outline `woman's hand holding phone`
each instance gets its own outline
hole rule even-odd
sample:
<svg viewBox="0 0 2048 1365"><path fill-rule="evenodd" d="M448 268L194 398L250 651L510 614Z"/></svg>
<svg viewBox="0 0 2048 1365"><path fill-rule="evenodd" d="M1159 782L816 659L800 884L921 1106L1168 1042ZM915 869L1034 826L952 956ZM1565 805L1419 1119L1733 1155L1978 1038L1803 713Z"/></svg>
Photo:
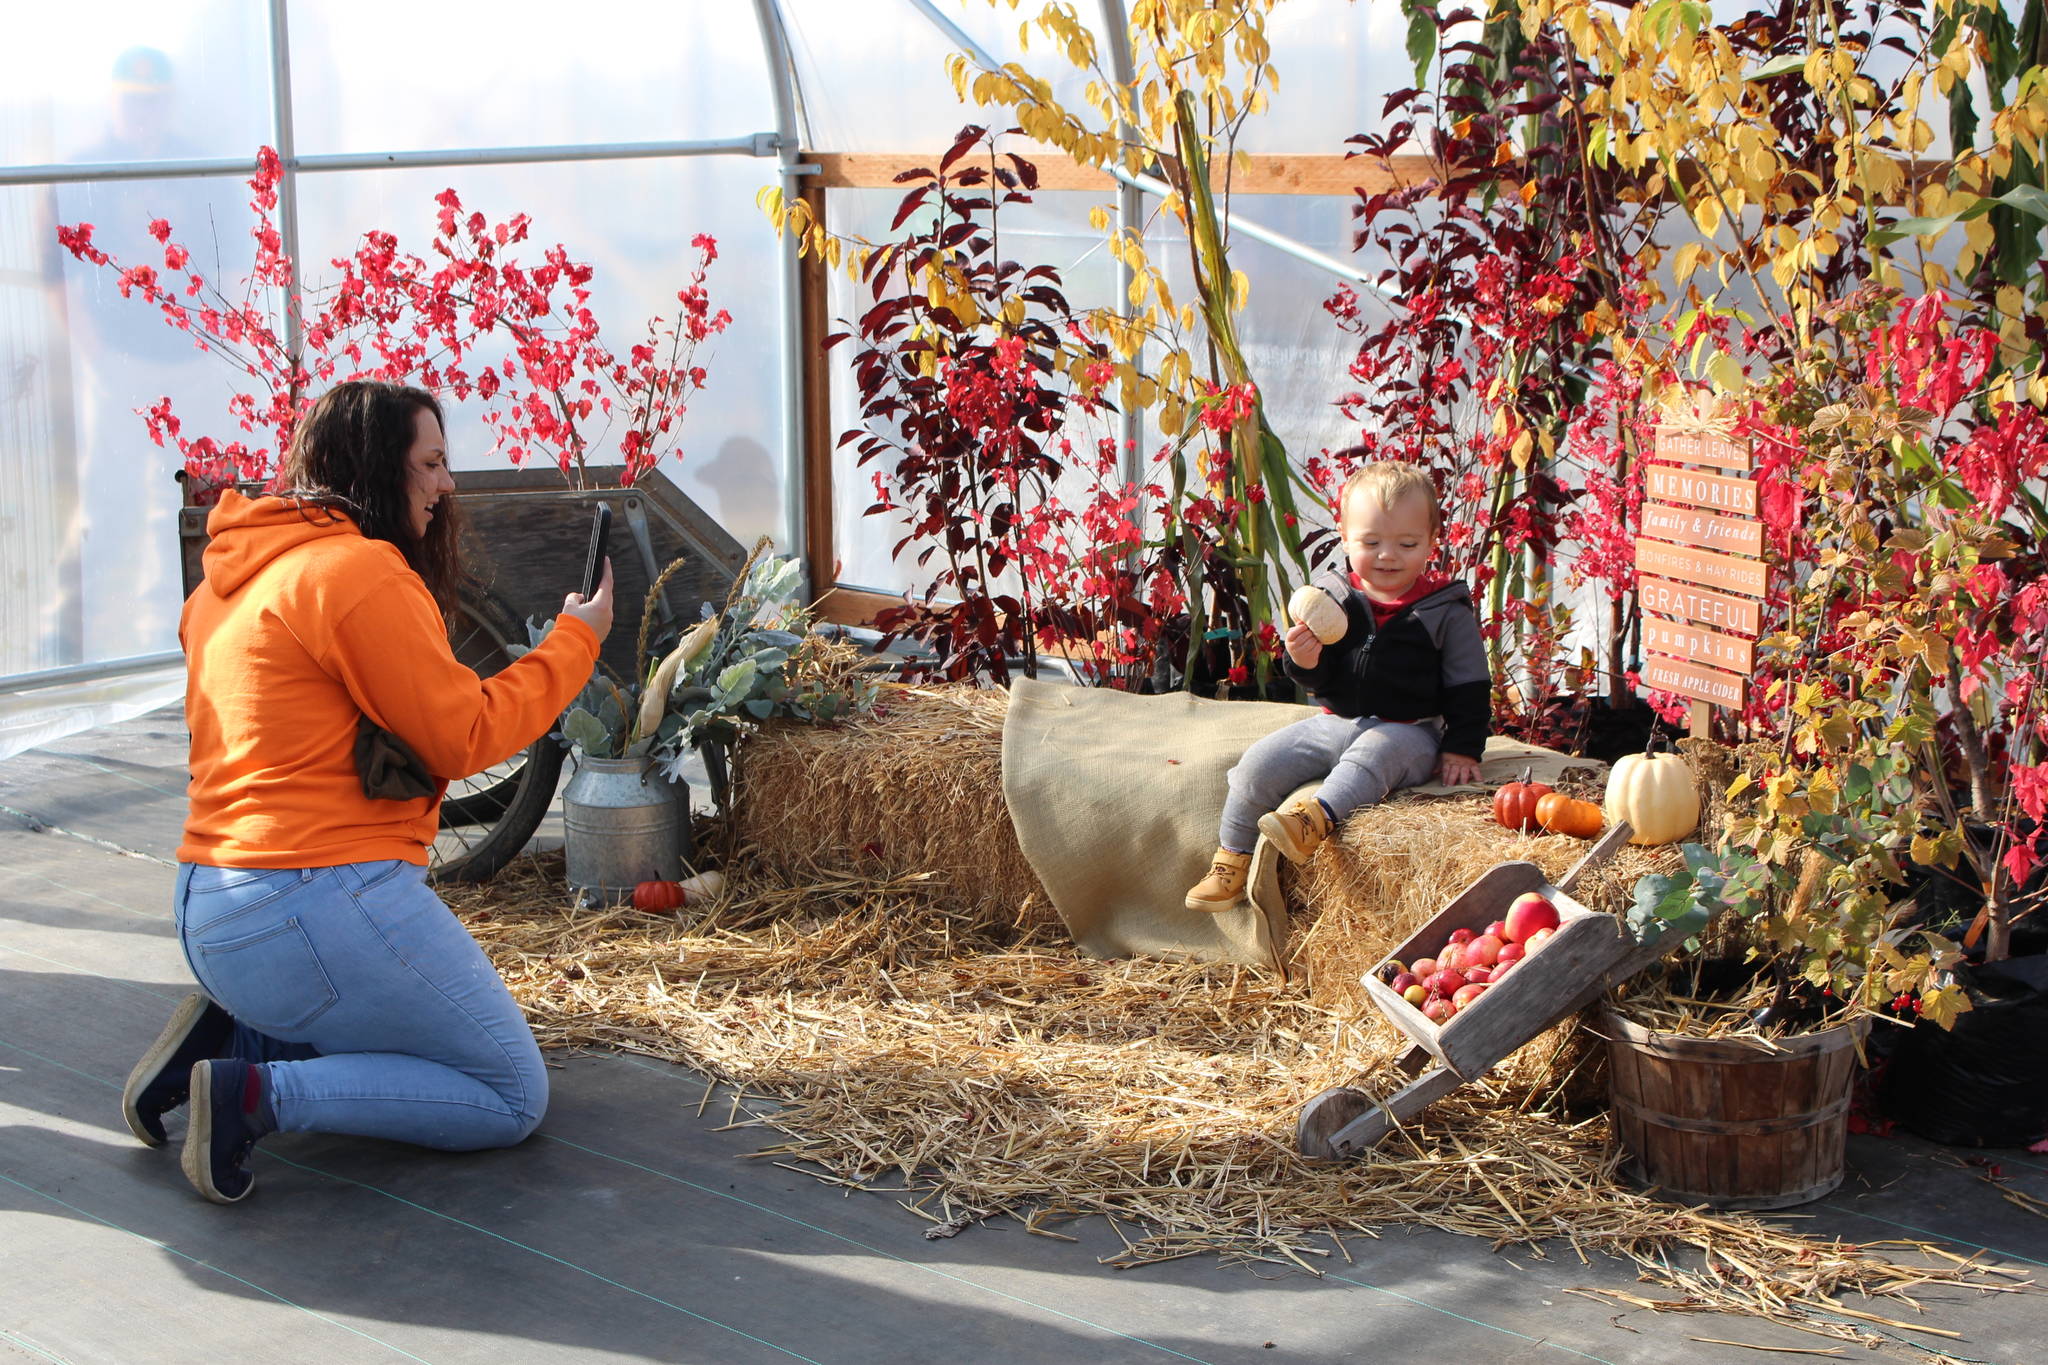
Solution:
<svg viewBox="0 0 2048 1365"><path fill-rule="evenodd" d="M588 596L578 593L567 594L560 614L580 620L589 627L601 642L607 637L613 621L613 573L610 559L607 555L602 562L602 578L595 592Z"/></svg>

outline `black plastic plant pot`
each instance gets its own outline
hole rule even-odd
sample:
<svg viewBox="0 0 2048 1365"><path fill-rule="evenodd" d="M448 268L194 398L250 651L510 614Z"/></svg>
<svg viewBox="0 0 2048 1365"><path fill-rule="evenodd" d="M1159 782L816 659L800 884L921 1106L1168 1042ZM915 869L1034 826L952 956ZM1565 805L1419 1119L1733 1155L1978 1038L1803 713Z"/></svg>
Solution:
<svg viewBox="0 0 2048 1365"><path fill-rule="evenodd" d="M1918 1136L1943 1144L1983 1147L2023 1147L2048 1136L2048 956L2034 956L1966 969L1973 1008L1959 1017L1950 1031L1922 1020L1897 1043L1877 1091L1881 1112Z"/></svg>

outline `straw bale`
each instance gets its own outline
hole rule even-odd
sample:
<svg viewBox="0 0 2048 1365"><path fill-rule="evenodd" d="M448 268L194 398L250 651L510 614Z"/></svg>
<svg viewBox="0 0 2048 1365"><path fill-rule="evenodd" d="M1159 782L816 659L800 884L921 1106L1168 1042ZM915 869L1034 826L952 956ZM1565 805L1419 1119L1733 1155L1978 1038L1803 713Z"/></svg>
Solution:
<svg viewBox="0 0 2048 1365"><path fill-rule="evenodd" d="M914 687L888 683L874 709L835 727L775 722L742 743L734 806L736 835L770 867L789 874L812 868L852 873L882 881L923 874L933 892L959 907L1028 923L1057 923L1056 914L1018 844L1002 792L1001 751L1008 692L955 684Z"/></svg>
<svg viewBox="0 0 2048 1365"><path fill-rule="evenodd" d="M1302 1102L1333 1083L1391 1084L1390 1044L1316 1001L1306 983L1225 965L1085 959L1050 928L934 900L930 878L831 873L785 876L760 863L731 866L725 895L678 917L572 908L559 856L517 862L490 885L445 890L520 1001L544 1046L614 1046L690 1065L733 1087L732 1115L764 1130L763 1155L844 1187L890 1190L939 1236L1000 1216L1054 1238L1062 1221L1095 1213L1112 1218L1127 1247L1108 1262L1124 1267L1201 1253L1316 1272L1344 1252L1343 1240L1392 1224L1424 1224L1526 1249L1624 1256L1651 1282L1677 1292L1640 1305L1749 1312L1876 1345L1871 1329L1831 1316L1827 1298L1846 1292L1905 1294L1931 1282L1983 1281L1984 1269L1896 1264L1859 1245L1791 1236L1751 1217L1676 1208L1618 1184L1604 1118L1578 1119L1483 1081L1461 1089L1365 1158L1346 1164L1305 1163L1293 1150L1292 1122Z"/></svg>
<svg viewBox="0 0 2048 1365"><path fill-rule="evenodd" d="M935 896L968 912L1056 926L1057 917L1018 845L1001 792L1001 734L1009 694L957 685L890 687L874 713L838 727L779 724L746 741L735 819L740 839L781 876L824 868L883 880L922 874ZM1283 886L1291 911L1290 970L1304 973L1316 1003L1381 1028L1357 978L1486 869L1499 861L1527 858L1559 877L1587 845L1565 836L1512 834L1491 821L1488 798L1405 795L1356 816L1303 870L1283 869ZM1568 1026L1539 1037L1503 1070L1511 1083L1528 1089L1571 1081L1564 1098L1581 1104L1604 1096L1604 1055ZM1638 874L1677 867L1676 851L1630 849L1587 878L1579 898L1597 910L1625 909ZM1598 801L1597 785L1566 782L1562 790Z"/></svg>

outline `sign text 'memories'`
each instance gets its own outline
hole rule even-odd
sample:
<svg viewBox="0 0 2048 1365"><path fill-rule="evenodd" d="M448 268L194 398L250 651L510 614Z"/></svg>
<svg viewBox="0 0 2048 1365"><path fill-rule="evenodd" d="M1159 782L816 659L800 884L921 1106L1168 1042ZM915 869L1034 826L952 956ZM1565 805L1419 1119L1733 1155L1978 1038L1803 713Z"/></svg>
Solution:
<svg viewBox="0 0 2048 1365"><path fill-rule="evenodd" d="M1676 503L1744 516L1757 516L1758 506L1756 485L1752 480L1704 473L1661 465L1651 465L1646 469L1648 494L1653 500Z"/></svg>

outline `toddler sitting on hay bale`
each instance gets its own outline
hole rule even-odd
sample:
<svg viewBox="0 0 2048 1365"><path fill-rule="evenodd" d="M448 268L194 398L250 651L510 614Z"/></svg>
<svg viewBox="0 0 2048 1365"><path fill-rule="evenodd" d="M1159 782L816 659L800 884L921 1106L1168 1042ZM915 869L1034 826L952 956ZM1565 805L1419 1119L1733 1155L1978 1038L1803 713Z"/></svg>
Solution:
<svg viewBox="0 0 2048 1365"><path fill-rule="evenodd" d="M1263 833L1291 862L1300 863L1355 810L1379 804L1395 791L1436 779L1452 787L1477 780L1490 722L1490 679L1476 615L1466 586L1428 571L1438 546L1442 519L1428 475L1412 464L1380 461L1351 474L1340 495L1340 526L1349 575L1323 574L1289 604L1296 621L1285 635L1285 670L1325 708L1257 740L1232 769L1210 872L1184 897L1188 909L1218 913L1236 905L1246 889L1256 837ZM1302 784L1319 779L1316 793L1279 804Z"/></svg>

